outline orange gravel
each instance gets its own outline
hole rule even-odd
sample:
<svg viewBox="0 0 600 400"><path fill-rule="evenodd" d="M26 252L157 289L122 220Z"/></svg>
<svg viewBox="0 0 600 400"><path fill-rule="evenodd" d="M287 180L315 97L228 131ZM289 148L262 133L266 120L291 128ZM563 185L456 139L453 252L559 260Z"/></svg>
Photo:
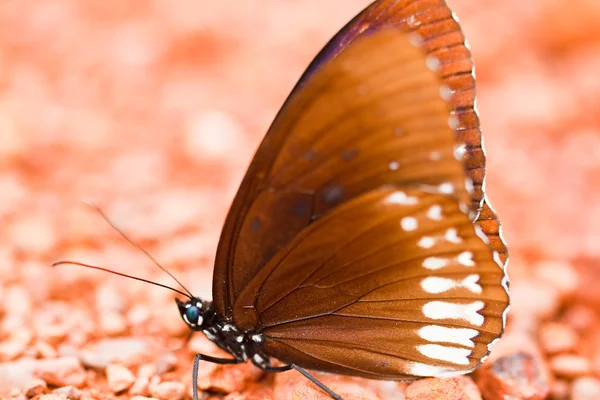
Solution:
<svg viewBox="0 0 600 400"><path fill-rule="evenodd" d="M281 104L312 57L339 28L370 0L279 1L275 0L209 1L4 0L0 2L0 357L0 398L103 399L140 396L174 400L190 397L193 352L222 354L199 333L181 350L187 332L169 291L99 272L71 267L49 268L59 258L96 264L166 284L174 283L113 231L83 200L95 203L117 224L198 295L210 299L212 264L222 222L248 162ZM483 368L471 377L446 380L432 379L408 385L319 374L320 379L347 399L400 399L433 399L444 393L454 399L501 399L509 396L525 399L600 399L600 290L600 58L600 3L596 0L487 0L447 0L461 20L474 54L478 80L478 102L488 155L488 194L502 221L511 256L509 267L513 296L508 330ZM201 363L199 385L202 399L329 399L294 372L267 377L250 365L220 366Z"/></svg>

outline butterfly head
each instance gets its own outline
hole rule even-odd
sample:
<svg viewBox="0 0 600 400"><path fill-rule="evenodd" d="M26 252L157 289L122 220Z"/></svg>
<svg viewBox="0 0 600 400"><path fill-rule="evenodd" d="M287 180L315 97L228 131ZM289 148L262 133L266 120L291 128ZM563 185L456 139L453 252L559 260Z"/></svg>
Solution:
<svg viewBox="0 0 600 400"><path fill-rule="evenodd" d="M194 297L184 302L180 301L179 299L175 299L181 316L185 323L193 330L200 330L206 321L205 315L208 311L209 307L208 303L199 298Z"/></svg>

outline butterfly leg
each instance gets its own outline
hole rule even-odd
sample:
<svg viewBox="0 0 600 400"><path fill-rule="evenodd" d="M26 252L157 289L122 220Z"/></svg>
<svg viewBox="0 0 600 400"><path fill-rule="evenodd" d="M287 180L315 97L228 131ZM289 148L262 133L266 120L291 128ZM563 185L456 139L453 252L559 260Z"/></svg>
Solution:
<svg viewBox="0 0 600 400"><path fill-rule="evenodd" d="M340 396L334 392L312 375L308 372L302 368L294 364L278 367L266 366L262 366L255 363L256 366L266 371L275 373L288 371L292 369L296 370L317 386L322 390L331 396L334 400L343 400L341 396Z"/></svg>
<svg viewBox="0 0 600 400"><path fill-rule="evenodd" d="M196 354L193 365L192 379L193 391L193 400L198 400L198 390L197 386L198 376L199 361L202 360L210 362L217 364L235 364L244 363L244 360L232 359L226 359L213 357L198 353L200 354Z"/></svg>

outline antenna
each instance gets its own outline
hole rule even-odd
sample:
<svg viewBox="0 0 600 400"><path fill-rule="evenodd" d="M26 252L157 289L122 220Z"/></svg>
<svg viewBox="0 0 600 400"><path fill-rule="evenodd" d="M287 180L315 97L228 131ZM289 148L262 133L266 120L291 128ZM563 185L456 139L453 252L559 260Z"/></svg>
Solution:
<svg viewBox="0 0 600 400"><path fill-rule="evenodd" d="M79 266L87 268L99 270L113 274L132 279L140 281L171 290L182 295L191 299L194 297L182 291L176 289L169 286L165 285L145 279L133 276L118 272L105 268L101 267L78 262L70 261L57 261L52 264L52 267L63 265L72 265Z"/></svg>
<svg viewBox="0 0 600 400"><path fill-rule="evenodd" d="M84 201L84 203L96 210L109 225L116 231L129 243L143 253L159 268L168 275L187 292L186 296L190 298L194 298L193 294L171 273L158 263L156 259L149 254L146 250L132 240L109 219L100 208L93 203ZM136 278L122 274L121 275L140 280L143 279ZM107 270L107 272L112 272L118 274L120 274L113 271ZM96 267L96 269L101 269L103 268ZM71 264L77 264L76 262ZM86 264L81 266L87 266Z"/></svg>

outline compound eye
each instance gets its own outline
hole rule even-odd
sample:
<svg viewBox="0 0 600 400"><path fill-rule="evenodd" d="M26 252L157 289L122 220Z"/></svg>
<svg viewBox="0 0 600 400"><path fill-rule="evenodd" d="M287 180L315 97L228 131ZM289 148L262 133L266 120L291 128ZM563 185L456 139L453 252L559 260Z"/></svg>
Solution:
<svg viewBox="0 0 600 400"><path fill-rule="evenodd" d="M200 312L199 308L195 306L190 306L186 311L186 317L189 323L194 325L198 324L198 323Z"/></svg>

